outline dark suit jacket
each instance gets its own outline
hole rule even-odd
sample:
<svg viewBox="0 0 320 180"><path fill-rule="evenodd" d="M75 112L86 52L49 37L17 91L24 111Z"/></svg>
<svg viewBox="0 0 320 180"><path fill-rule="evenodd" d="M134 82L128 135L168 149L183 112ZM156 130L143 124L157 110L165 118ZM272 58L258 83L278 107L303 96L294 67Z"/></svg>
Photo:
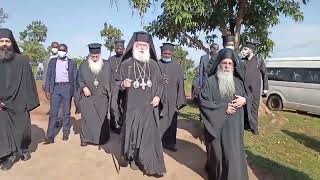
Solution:
<svg viewBox="0 0 320 180"><path fill-rule="evenodd" d="M207 68L209 60L209 55L207 54L202 56L201 56L200 60L199 69L199 87L202 87L207 78Z"/></svg>
<svg viewBox="0 0 320 180"><path fill-rule="evenodd" d="M51 93L49 94L53 94L55 84L56 72L56 66L57 58L51 58L49 62L46 76L45 89L45 91ZM72 59L68 59L68 74L69 82L71 86L70 91L71 96L75 96L76 86L77 68L76 64Z"/></svg>

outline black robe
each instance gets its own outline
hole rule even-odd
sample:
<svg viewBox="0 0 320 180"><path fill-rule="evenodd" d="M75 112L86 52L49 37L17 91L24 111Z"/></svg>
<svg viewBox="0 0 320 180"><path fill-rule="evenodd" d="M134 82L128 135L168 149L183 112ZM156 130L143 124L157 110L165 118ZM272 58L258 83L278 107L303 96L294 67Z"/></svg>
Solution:
<svg viewBox="0 0 320 180"><path fill-rule="evenodd" d="M129 160L134 160L139 163L147 174L160 174L166 172L164 161L162 144L161 141L161 131L159 121L159 114L158 107L154 107L150 104L155 96L161 97L163 93L163 79L157 61L150 59L149 65L151 74L152 88L146 87L145 91L140 87L136 89L131 86L130 88L124 90L126 95L125 109L124 110L125 120L122 129L122 154ZM130 58L123 61L120 68L120 79L117 81L121 82L127 78L135 81L133 67L134 69L134 60ZM131 66L131 74L128 75L129 66Z"/></svg>
<svg viewBox="0 0 320 180"><path fill-rule="evenodd" d="M116 77L119 76L120 67L121 61L122 56L118 56L116 55L111 57L110 56L109 61L111 66L112 78L113 76L111 87L112 85L112 93L111 112L111 120L110 124L112 128L117 128L117 126L121 126L123 123L123 108L124 98L124 94L116 83Z"/></svg>
<svg viewBox="0 0 320 180"><path fill-rule="evenodd" d="M244 180L248 179L247 168L243 140L244 124L246 111L248 111L247 107L238 108L236 114L228 115L226 113L228 105L232 100L221 97L219 90L217 75L213 76L209 77L201 93L200 100L200 108L201 116L204 122L205 128L205 139L207 151L207 168L209 180ZM235 78L236 95L244 96L247 100L248 104L250 99L247 94L244 83L236 77Z"/></svg>
<svg viewBox="0 0 320 180"><path fill-rule="evenodd" d="M99 83L97 87L94 86L95 75L90 70L88 61L83 61L79 68L78 81L78 90L79 94L78 103L79 109L81 113L81 129L80 133L81 141L84 142L98 145L105 144L110 136L109 125L108 120L109 119L105 118L109 110L109 106L111 98L111 82L112 78L110 65L108 61L104 61L104 65L99 73L96 78ZM87 97L83 95L83 88L86 87L91 91L91 96Z"/></svg>
<svg viewBox="0 0 320 180"><path fill-rule="evenodd" d="M253 56L251 60L242 61L242 62L245 66L245 82L251 92L253 96L252 106L252 110L251 112L254 119L258 122L258 116L260 100L261 93L261 89L266 90L268 90L268 80L265 63L262 59L258 59L258 57L254 56ZM261 80L263 84L262 88L261 86Z"/></svg>
<svg viewBox="0 0 320 180"><path fill-rule="evenodd" d="M29 112L31 111L40 105L38 97L36 85L32 71L27 58L19 54L16 54L13 60L8 61L4 61L0 60L0 102L5 103L6 110L0 111L1 128L0 141L0 157L7 155L13 152L17 152L21 156L23 152L27 152L31 141L31 123L30 116Z"/></svg>
<svg viewBox="0 0 320 180"><path fill-rule="evenodd" d="M163 115L160 120L161 125L166 126L161 128L164 130L166 130L162 138L163 144L171 146L176 144L177 120L178 114L178 110L186 105L186 100L184 88L184 74L180 64L176 62L172 62L168 63L161 61L160 60L159 64L161 68L161 71L164 77L168 79L168 85L165 85L163 98L162 103L162 108Z"/></svg>

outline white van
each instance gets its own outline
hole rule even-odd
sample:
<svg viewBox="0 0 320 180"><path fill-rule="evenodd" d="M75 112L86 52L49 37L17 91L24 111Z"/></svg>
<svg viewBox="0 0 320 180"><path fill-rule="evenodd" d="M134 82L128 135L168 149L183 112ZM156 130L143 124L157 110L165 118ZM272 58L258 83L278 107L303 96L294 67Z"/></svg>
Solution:
<svg viewBox="0 0 320 180"><path fill-rule="evenodd" d="M320 114L320 57L299 57L297 58L275 58L267 60L266 65L268 74L269 86L269 90L267 98L263 100L271 110L281 110L284 108L313 113Z"/></svg>

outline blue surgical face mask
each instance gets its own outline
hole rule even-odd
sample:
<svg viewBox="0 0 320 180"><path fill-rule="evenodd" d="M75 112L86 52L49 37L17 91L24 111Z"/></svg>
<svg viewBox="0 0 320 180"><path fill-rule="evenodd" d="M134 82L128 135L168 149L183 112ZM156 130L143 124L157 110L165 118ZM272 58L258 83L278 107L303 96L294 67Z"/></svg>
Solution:
<svg viewBox="0 0 320 180"><path fill-rule="evenodd" d="M161 59L165 62L171 62L172 60L172 58L163 58Z"/></svg>

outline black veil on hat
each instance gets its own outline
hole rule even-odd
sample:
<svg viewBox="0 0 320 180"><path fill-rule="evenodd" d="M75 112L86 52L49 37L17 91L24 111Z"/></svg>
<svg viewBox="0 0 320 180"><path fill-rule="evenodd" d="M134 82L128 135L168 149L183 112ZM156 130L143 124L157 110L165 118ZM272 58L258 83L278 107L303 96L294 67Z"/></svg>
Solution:
<svg viewBox="0 0 320 180"><path fill-rule="evenodd" d="M21 54L20 50L16 41L13 35L12 31L6 28L0 28L0 39L3 38L7 38L11 40L13 48L16 53Z"/></svg>
<svg viewBox="0 0 320 180"><path fill-rule="evenodd" d="M152 38L152 36L146 32L142 31L138 31L140 32L135 32L129 42L127 46L123 56L121 60L122 61L123 61L131 57L132 57L132 52L134 43L138 41L145 42L149 44L150 50L150 58L157 61L157 57L156 52Z"/></svg>
<svg viewBox="0 0 320 180"><path fill-rule="evenodd" d="M101 46L103 46L99 43L90 43L92 44L88 44L89 52L91 54L101 54Z"/></svg>
<svg viewBox="0 0 320 180"><path fill-rule="evenodd" d="M218 67L222 60L228 58L232 59L234 63L235 71L234 70L234 75L238 77L242 80L244 80L243 74L239 63L238 62L237 58L238 58L235 52L231 49L226 48L221 50L220 50L216 59L213 65L212 66L211 70L208 74L209 77L216 74L217 72Z"/></svg>

